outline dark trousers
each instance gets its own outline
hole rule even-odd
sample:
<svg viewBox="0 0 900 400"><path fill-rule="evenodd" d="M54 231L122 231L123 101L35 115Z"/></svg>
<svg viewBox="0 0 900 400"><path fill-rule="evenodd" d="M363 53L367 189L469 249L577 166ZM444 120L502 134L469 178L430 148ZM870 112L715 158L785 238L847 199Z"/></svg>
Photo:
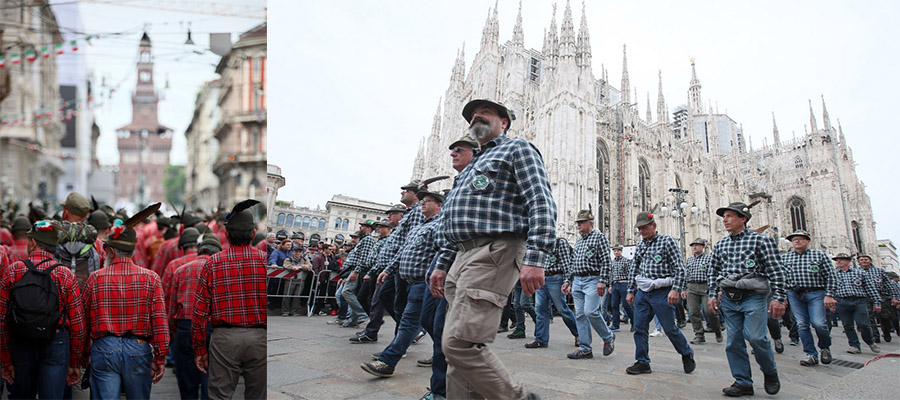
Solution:
<svg viewBox="0 0 900 400"><path fill-rule="evenodd" d="M394 287L394 278L388 278L383 285L376 285L370 305L369 320L365 329L366 335L373 339L377 339L380 328L384 322L384 315L386 311L395 321L399 326L399 321L394 313L394 306L393 308L395 294Z"/></svg>
<svg viewBox="0 0 900 400"><path fill-rule="evenodd" d="M627 289L628 283L624 282L621 283L614 283L611 289L612 323L612 329L619 329L620 323L620 305L624 306L626 317L632 324L634 320L633 306L624 300L627 294Z"/></svg>
<svg viewBox="0 0 900 400"><path fill-rule="evenodd" d="M866 304L866 308L869 318L869 325L872 332L873 337L875 341L879 341L879 337L880 335L878 327L879 321L880 323L877 313L874 312L873 302L867 298ZM861 327L857 327L861 331Z"/></svg>
<svg viewBox="0 0 900 400"><path fill-rule="evenodd" d="M510 320L512 320L515 324L513 306L513 296L511 292L507 298L507 302L502 311L501 316L500 326L504 328L508 326Z"/></svg>
<svg viewBox="0 0 900 400"><path fill-rule="evenodd" d="M371 303L373 294L375 290L375 285L376 279L362 280L364 276L362 273L359 277L360 281L357 297L367 314L371 311Z"/></svg>
<svg viewBox="0 0 900 400"><path fill-rule="evenodd" d="M513 291L513 305L516 321L515 320L516 330L525 330L525 316L526 312L532 319L536 323L536 314L531 296L525 295L523 291L520 283L517 283Z"/></svg>
<svg viewBox="0 0 900 400"><path fill-rule="evenodd" d="M837 298L837 302L836 311L843 324L845 333L848 339L849 345L852 347L860 348L859 338L854 328L854 324L859 325L863 341L870 346L873 342L872 332L869 323L869 317L866 308L866 298L857 297L855 298Z"/></svg>
<svg viewBox="0 0 900 400"><path fill-rule="evenodd" d="M392 318L394 318L399 328L401 317L407 305L407 301L409 290L409 285L407 281L399 277L399 271L393 275L395 287L395 293Z"/></svg>
<svg viewBox="0 0 900 400"><path fill-rule="evenodd" d="M882 329L882 333L886 340L889 340L891 329L900 337L900 327L898 327L898 311L891 303L891 299L887 299L882 302L882 310L879 315Z"/></svg>
<svg viewBox="0 0 900 400"><path fill-rule="evenodd" d="M791 311L790 306L786 306L784 314L780 320L772 318L770 314L767 320L767 325L770 335L773 340L778 340L782 339L782 333L781 328L782 324L789 329L789 337L791 341L799 341L800 339L799 331L795 320Z"/></svg>
<svg viewBox="0 0 900 400"><path fill-rule="evenodd" d="M15 371L15 383L9 386L9 399L32 399L36 397L52 399L63 398L66 387L66 378L70 356L68 330L62 329L56 333L52 343L44 345L36 345L14 339L10 340L10 353Z"/></svg>
<svg viewBox="0 0 900 400"><path fill-rule="evenodd" d="M430 272L426 277L426 282L421 319L421 327L431 336L433 343L433 350L432 373L430 381L430 390L434 393L446 397L446 381L447 363L441 348L442 338L446 313L446 309L447 303L445 298L436 298L431 295L429 282Z"/></svg>
<svg viewBox="0 0 900 400"><path fill-rule="evenodd" d="M269 295L267 298L268 310L276 310L281 308L282 302L282 298L277 296L280 292L282 281L282 279L278 278L268 278L267 281L267 294Z"/></svg>
<svg viewBox="0 0 900 400"><path fill-rule="evenodd" d="M209 399L208 388L208 375L197 369L190 335L191 325L191 320L183 319L179 319L176 323L177 330L174 343L175 372L181 399Z"/></svg>

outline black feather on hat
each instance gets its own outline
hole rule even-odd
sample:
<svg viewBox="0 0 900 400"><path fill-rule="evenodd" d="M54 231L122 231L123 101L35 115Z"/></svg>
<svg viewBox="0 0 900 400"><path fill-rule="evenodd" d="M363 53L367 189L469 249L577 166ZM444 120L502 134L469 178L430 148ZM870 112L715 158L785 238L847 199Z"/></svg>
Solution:
<svg viewBox="0 0 900 400"><path fill-rule="evenodd" d="M137 235L133 228L160 208L161 203L157 202L132 216L123 222L121 219L117 219L112 227L108 236L104 238L104 242L111 246L120 250L130 252L134 250L137 240Z"/></svg>
<svg viewBox="0 0 900 400"><path fill-rule="evenodd" d="M249 231L255 229L255 225L252 213L246 210L260 203L258 200L251 199L247 199L236 204L231 211L226 217L226 221L225 223L226 229L233 230L240 230Z"/></svg>
<svg viewBox="0 0 900 400"><path fill-rule="evenodd" d="M33 224L39 221L47 219L46 214L43 210L33 205L33 203L29 202L29 212L28 217L31 224Z"/></svg>

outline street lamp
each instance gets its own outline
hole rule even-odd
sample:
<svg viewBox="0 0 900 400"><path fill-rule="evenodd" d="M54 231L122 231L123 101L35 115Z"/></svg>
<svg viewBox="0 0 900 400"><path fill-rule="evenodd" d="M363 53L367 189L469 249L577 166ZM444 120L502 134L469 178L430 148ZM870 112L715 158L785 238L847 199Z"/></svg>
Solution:
<svg viewBox="0 0 900 400"><path fill-rule="evenodd" d="M690 197L688 190L679 188L668 188L670 194L666 195L662 202L661 212L660 216L665 217L670 216L678 219L679 225L679 237L682 256L686 256L685 243L685 237L684 220L687 215L693 215L699 213L699 207L694 203L690 204L686 201L686 197ZM667 203L671 203L671 207L667 205Z"/></svg>

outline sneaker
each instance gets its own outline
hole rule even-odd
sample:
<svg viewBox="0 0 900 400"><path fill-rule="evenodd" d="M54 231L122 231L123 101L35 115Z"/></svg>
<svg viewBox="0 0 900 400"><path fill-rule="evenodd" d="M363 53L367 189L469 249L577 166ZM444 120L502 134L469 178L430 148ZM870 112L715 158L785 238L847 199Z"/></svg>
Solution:
<svg viewBox="0 0 900 400"><path fill-rule="evenodd" d="M526 400L541 400L541 397L536 394L532 392L528 392L526 396Z"/></svg>
<svg viewBox="0 0 900 400"><path fill-rule="evenodd" d="M316 314L319 316L324 316L329 315L323 311L320 311Z"/></svg>
<svg viewBox="0 0 900 400"><path fill-rule="evenodd" d="M422 396L419 400L442 400L446 399L446 397L438 394L433 393L430 388L426 388L427 390L426 394Z"/></svg>
<svg viewBox="0 0 900 400"><path fill-rule="evenodd" d="M369 373L378 377L386 378L392 376L395 368L381 361L374 361L372 362L368 362L361 364L361 368L365 371Z"/></svg>
<svg viewBox="0 0 900 400"><path fill-rule="evenodd" d="M820 353L821 363L826 365L831 363L832 359L832 357L829 349L820 349Z"/></svg>
<svg viewBox="0 0 900 400"><path fill-rule="evenodd" d="M431 367L433 364L433 357L432 357L425 359L421 360L417 360L416 365L420 367Z"/></svg>
<svg viewBox="0 0 900 400"><path fill-rule="evenodd" d="M809 354L807 357L801 360L800 363L803 366L811 366L818 365L818 360L816 356L815 355Z"/></svg>
<svg viewBox="0 0 900 400"><path fill-rule="evenodd" d="M890 343L892 339L892 337L889 332L885 332L883 336L886 343Z"/></svg>
<svg viewBox="0 0 900 400"><path fill-rule="evenodd" d="M339 318L336 318L332 320L326 322L326 324L331 325L342 325L342 324L347 321Z"/></svg>
<svg viewBox="0 0 900 400"><path fill-rule="evenodd" d="M654 330L653 332L648 335L651 337L658 337L663 336L663 334L662 332L658 330Z"/></svg>
<svg viewBox="0 0 900 400"><path fill-rule="evenodd" d="M767 394L772 395L777 394L780 390L780 383L777 372L774 372L770 374L764 374L764 388Z"/></svg>
<svg viewBox="0 0 900 400"><path fill-rule="evenodd" d="M374 362L380 360L381 351L377 353L374 353L371 355ZM407 354L405 352L401 358L406 358Z"/></svg>
<svg viewBox="0 0 900 400"><path fill-rule="evenodd" d="M287 317L293 314L285 312L284 312L283 312L281 316L283 317Z"/></svg>
<svg viewBox="0 0 900 400"><path fill-rule="evenodd" d="M681 321L677 323L678 327L683 329L684 328L686 327L686 321Z"/></svg>
<svg viewBox="0 0 900 400"><path fill-rule="evenodd" d="M857 347L850 347L847 351L847 353L854 354L860 354L861 350Z"/></svg>
<svg viewBox="0 0 900 400"><path fill-rule="evenodd" d="M608 356L613 353L614 349L614 344L616 336L613 332L612 338L607 342L604 342L603 350L603 354L604 356Z"/></svg>
<svg viewBox="0 0 900 400"><path fill-rule="evenodd" d="M417 344L425 337L426 333L425 331L420 331L415 338L412 343L413 345Z"/></svg>
<svg viewBox="0 0 900 400"><path fill-rule="evenodd" d="M507 338L512 339L521 339L526 337L525 331L522 329L516 329L516 330L508 335L507 334Z"/></svg>
<svg viewBox="0 0 900 400"><path fill-rule="evenodd" d="M378 341L376 336L376 338L369 337L367 334L363 334L363 335L355 337L350 338L349 341L354 344L372 343L376 343Z"/></svg>
<svg viewBox="0 0 900 400"><path fill-rule="evenodd" d="M723 340L723 336L721 332L715 332L716 340L717 343L721 343Z"/></svg>
<svg viewBox="0 0 900 400"><path fill-rule="evenodd" d="M344 323L340 325L343 328L355 328L360 326L361 322L362 321L345 321Z"/></svg>
<svg viewBox="0 0 900 400"><path fill-rule="evenodd" d="M584 359L593 358L592 352L590 351L585 352L579 349L574 352L568 353L567 356L570 359Z"/></svg>
<svg viewBox="0 0 900 400"><path fill-rule="evenodd" d="M784 347L783 343L781 339L775 339L774 341L774 345L775 351L779 354L783 353L784 351Z"/></svg>
<svg viewBox="0 0 900 400"><path fill-rule="evenodd" d="M690 373L694 371L696 367L696 363L693 356L693 353L686 355L682 355L682 357L684 372L689 374Z"/></svg>
<svg viewBox="0 0 900 400"><path fill-rule="evenodd" d="M739 384L736 382L729 387L723 389L723 393L727 396L732 397L740 397L745 395L754 396L754 391L752 386L744 386Z"/></svg>
<svg viewBox="0 0 900 400"><path fill-rule="evenodd" d="M634 375L649 373L653 373L649 364L649 363L636 362L630 367L626 368L626 372L629 374Z"/></svg>
<svg viewBox="0 0 900 400"><path fill-rule="evenodd" d="M873 353L880 353L880 349L878 345L874 343L869 345L870 349Z"/></svg>
<svg viewBox="0 0 900 400"><path fill-rule="evenodd" d="M500 325L497 331L498 334L501 333L507 332L509 329L504 325Z"/></svg>
<svg viewBox="0 0 900 400"><path fill-rule="evenodd" d="M698 345L706 343L705 342L705 338L703 337L695 337L694 339L690 341L690 344Z"/></svg>
<svg viewBox="0 0 900 400"><path fill-rule="evenodd" d="M790 343L788 344L791 346L798 346L799 344L799 340L797 339L791 339Z"/></svg>
<svg viewBox="0 0 900 400"><path fill-rule="evenodd" d="M874 343L881 343L881 340L879 335L875 334L874 336L873 334L873 339Z"/></svg>
<svg viewBox="0 0 900 400"><path fill-rule="evenodd" d="M612 330L610 331L615 332L620 332L620 328L616 327L610 329Z"/></svg>
<svg viewBox="0 0 900 400"><path fill-rule="evenodd" d="M535 348L547 348L549 344L545 343L541 343L534 341L524 345L525 348L530 348L528 349Z"/></svg>

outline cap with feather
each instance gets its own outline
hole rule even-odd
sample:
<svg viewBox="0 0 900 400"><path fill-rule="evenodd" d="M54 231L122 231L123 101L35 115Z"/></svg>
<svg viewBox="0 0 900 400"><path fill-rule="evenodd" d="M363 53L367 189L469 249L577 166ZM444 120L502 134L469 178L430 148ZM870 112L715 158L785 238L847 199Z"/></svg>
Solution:
<svg viewBox="0 0 900 400"><path fill-rule="evenodd" d="M133 228L160 208L161 203L154 203L143 210L137 213L123 222L120 218L116 220L107 237L103 239L105 243L117 249L129 252L134 251L137 240L136 232Z"/></svg>
<svg viewBox="0 0 900 400"><path fill-rule="evenodd" d="M261 202L253 199L249 199L240 202L235 205L230 213L226 217L225 226L227 230L248 231L255 229L256 225L254 221L253 214L247 209Z"/></svg>
<svg viewBox="0 0 900 400"><path fill-rule="evenodd" d="M720 216L724 216L725 211L731 210L746 218L749 220L752 216L750 209L761 202L757 200L748 205L742 202L734 202L729 204L728 206L717 209L716 214Z"/></svg>

